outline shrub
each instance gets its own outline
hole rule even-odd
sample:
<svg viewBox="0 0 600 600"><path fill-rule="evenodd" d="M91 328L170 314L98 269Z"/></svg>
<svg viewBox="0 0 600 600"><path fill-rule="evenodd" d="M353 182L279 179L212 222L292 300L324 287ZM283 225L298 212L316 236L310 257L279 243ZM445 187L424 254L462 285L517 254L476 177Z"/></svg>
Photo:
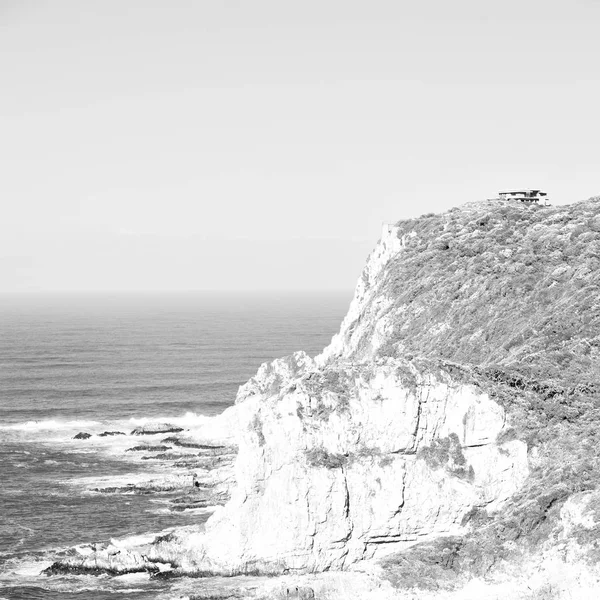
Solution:
<svg viewBox="0 0 600 600"><path fill-rule="evenodd" d="M341 468L346 464L348 457L342 454L329 453L326 449L320 447L318 448L312 448L306 451L306 459L309 465L313 467L321 467L329 469Z"/></svg>
<svg viewBox="0 0 600 600"><path fill-rule="evenodd" d="M444 438L437 438L432 441L431 445L420 449L417 454L417 458L424 460L429 467L433 469L438 469L443 468L448 472L454 476L472 481L474 478L474 474L472 466L468 466L457 434L453 432Z"/></svg>

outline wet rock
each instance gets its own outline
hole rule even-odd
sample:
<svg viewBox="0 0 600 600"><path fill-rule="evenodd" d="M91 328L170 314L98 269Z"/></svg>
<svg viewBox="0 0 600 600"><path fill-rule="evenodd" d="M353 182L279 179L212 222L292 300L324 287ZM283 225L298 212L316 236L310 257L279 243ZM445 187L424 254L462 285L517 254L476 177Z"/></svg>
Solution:
<svg viewBox="0 0 600 600"><path fill-rule="evenodd" d="M146 494L186 490L191 488L190 482L192 478L188 475L180 474L170 474L161 476L145 481L132 482L124 481L121 485L114 483L100 487L91 488L88 490L100 493Z"/></svg>
<svg viewBox="0 0 600 600"><path fill-rule="evenodd" d="M92 435L92 434L85 432L80 432L74 436L73 439L88 439L93 436Z"/></svg>
<svg viewBox="0 0 600 600"><path fill-rule="evenodd" d="M156 454L142 457L142 460L158 460L175 461L181 459L187 459L191 458L195 459L195 455L186 454L173 452L163 452Z"/></svg>
<svg viewBox="0 0 600 600"><path fill-rule="evenodd" d="M196 441L170 436L162 440L162 443L170 443L176 446L184 448L200 449L206 451L212 451L219 454L230 453L235 453L236 451L234 447L223 445L201 443Z"/></svg>
<svg viewBox="0 0 600 600"><path fill-rule="evenodd" d="M70 574L75 575L100 575L104 574L115 575L121 575L133 573L147 572L153 574L171 567L164 564L159 565L149 560L146 555L120 548L111 544L105 545L93 544L88 546L76 548L72 554L61 559L46 569L41 573L49 576Z"/></svg>
<svg viewBox="0 0 600 600"><path fill-rule="evenodd" d="M104 432L99 434L99 437L103 437L121 435L127 435L123 432L119 431L106 431Z"/></svg>
<svg viewBox="0 0 600 600"><path fill-rule="evenodd" d="M140 445L127 449L126 452L135 452L139 451L156 452L163 452L171 449L171 446L158 445L154 446L150 445Z"/></svg>
<svg viewBox="0 0 600 600"><path fill-rule="evenodd" d="M224 505L227 500L223 500L219 502L215 502L214 500L206 498L194 501L189 501L191 500L183 498L179 498L172 501L173 505L170 510L176 512L182 512L186 510L193 509L204 509L213 507L217 505Z"/></svg>
<svg viewBox="0 0 600 600"><path fill-rule="evenodd" d="M91 492L92 491L100 493L112 494L115 493L126 493L143 494L152 493L145 489L136 487L136 484L128 484L124 486L109 486L101 488L92 488Z"/></svg>
<svg viewBox="0 0 600 600"><path fill-rule="evenodd" d="M117 570L109 568L105 566L96 566L91 564L73 565L60 562L55 562L49 567L42 571L42 574L49 576L58 575L93 575L98 576L107 574L112 575L122 575L134 573L145 572L155 573L159 571L158 567L154 566L150 566L141 568L125 569L121 569Z"/></svg>
<svg viewBox="0 0 600 600"><path fill-rule="evenodd" d="M171 424L165 423L151 423L134 428L131 432L131 435L149 435L169 433L177 433L183 431L183 428Z"/></svg>

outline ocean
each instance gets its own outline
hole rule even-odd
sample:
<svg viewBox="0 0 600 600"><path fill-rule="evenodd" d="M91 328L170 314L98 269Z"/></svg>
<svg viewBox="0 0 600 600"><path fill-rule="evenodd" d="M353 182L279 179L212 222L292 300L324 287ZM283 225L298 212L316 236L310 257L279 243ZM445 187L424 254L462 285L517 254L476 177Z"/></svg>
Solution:
<svg viewBox="0 0 600 600"><path fill-rule="evenodd" d="M187 591L228 585L220 581L156 581L141 573L117 577L69 574L48 576L41 574L57 554L75 545L106 541L128 535L144 535L206 521L211 509L176 506L178 489L153 482L164 480L174 467L131 450L133 428L151 422L167 422L181 427L207 421L233 404L238 387L254 374L261 363L304 349L312 357L320 352L338 329L351 299L351 293L297 294L200 293L160 294L95 294L0 296L0 599L73 598L177 598ZM73 439L79 433L91 435L88 439Z"/></svg>

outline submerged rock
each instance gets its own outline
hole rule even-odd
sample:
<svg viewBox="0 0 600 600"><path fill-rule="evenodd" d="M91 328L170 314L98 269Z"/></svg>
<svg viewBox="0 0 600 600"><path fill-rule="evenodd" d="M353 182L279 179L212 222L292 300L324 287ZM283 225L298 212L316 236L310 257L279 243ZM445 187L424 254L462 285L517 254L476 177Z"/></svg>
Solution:
<svg viewBox="0 0 600 600"><path fill-rule="evenodd" d="M88 439L92 437L92 434L85 432L79 432L79 433L75 435L72 439Z"/></svg>
<svg viewBox="0 0 600 600"><path fill-rule="evenodd" d="M148 451L149 452L164 452L171 449L171 446L159 445L138 445L140 446L135 446L126 450L126 452Z"/></svg>
<svg viewBox="0 0 600 600"><path fill-rule="evenodd" d="M131 431L131 435L149 435L169 433L177 433L183 431L181 427L166 423L150 423L135 428Z"/></svg>
<svg viewBox="0 0 600 600"><path fill-rule="evenodd" d="M127 435L123 432L119 431L106 431L104 432L99 434L99 437L115 436L120 435Z"/></svg>

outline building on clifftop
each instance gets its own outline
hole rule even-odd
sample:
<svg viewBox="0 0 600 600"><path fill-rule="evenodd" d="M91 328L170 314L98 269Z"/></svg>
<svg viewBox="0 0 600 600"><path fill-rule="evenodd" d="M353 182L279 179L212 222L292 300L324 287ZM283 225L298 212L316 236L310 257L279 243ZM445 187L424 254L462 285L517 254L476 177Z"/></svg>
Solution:
<svg viewBox="0 0 600 600"><path fill-rule="evenodd" d="M499 192L499 200L519 201L525 203L539 203L540 199L544 199L544 204L548 204L547 197L547 193L536 189L529 189L525 190L519 190Z"/></svg>

